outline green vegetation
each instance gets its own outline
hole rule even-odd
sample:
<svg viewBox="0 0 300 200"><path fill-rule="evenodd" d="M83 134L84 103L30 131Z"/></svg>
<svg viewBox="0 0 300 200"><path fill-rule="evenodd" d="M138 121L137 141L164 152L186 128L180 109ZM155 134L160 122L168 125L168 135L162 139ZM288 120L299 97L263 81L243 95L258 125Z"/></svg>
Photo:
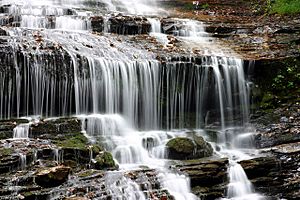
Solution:
<svg viewBox="0 0 300 200"><path fill-rule="evenodd" d="M204 9L208 9L209 8L209 4L207 3L204 4L200 6L202 7L200 8Z"/></svg>
<svg viewBox="0 0 300 200"><path fill-rule="evenodd" d="M253 10L258 14L271 14L290 15L299 14L300 12L300 1L298 0L255 0L252 2Z"/></svg>
<svg viewBox="0 0 300 200"><path fill-rule="evenodd" d="M274 3L270 3L270 13L287 14L296 14L300 13L300 0L275 0ZM270 0L267 1L270 2Z"/></svg>
<svg viewBox="0 0 300 200"><path fill-rule="evenodd" d="M194 10L195 8L193 4L191 3L187 3L184 5L184 9L187 10Z"/></svg>
<svg viewBox="0 0 300 200"><path fill-rule="evenodd" d="M13 149L9 148L4 148L0 149L0 156L8 156L12 154L13 153Z"/></svg>
<svg viewBox="0 0 300 200"><path fill-rule="evenodd" d="M298 89L300 83L300 69L299 71L300 65L300 60L296 58L293 58L282 61L281 63L283 67L281 67L277 74L277 76L273 78L272 86L273 90L277 92L278 93L283 92L284 95L288 94L291 91Z"/></svg>
<svg viewBox="0 0 300 200"><path fill-rule="evenodd" d="M104 151L104 149L99 145L101 144L94 144L91 149L94 154L98 154L102 151Z"/></svg>
<svg viewBox="0 0 300 200"><path fill-rule="evenodd" d="M88 140L83 134L79 132L80 133L74 133L70 135L66 135L64 140L60 140L54 141L55 144L60 147L65 148L73 148L82 149L86 149L86 146L88 142Z"/></svg>
<svg viewBox="0 0 300 200"><path fill-rule="evenodd" d="M114 162L112 154L108 152L104 151L105 152L101 152L96 156L95 160L96 160L95 168L101 170L99 169L115 168L116 166L115 162Z"/></svg>
<svg viewBox="0 0 300 200"><path fill-rule="evenodd" d="M268 76L262 76L258 84L262 85L261 91L257 91L255 96L260 97L257 99L259 103L259 107L267 111L268 110L272 111L272 109L283 103L287 103L288 102L297 100L300 96L299 97L300 91L300 57L296 58L287 58L268 63L265 63L266 68L258 73L263 74L268 74Z"/></svg>

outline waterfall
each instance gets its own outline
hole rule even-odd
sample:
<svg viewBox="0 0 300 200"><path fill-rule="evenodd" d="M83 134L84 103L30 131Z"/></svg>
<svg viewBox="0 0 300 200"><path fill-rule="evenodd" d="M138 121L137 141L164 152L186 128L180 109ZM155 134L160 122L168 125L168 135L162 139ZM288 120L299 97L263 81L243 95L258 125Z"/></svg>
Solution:
<svg viewBox="0 0 300 200"><path fill-rule="evenodd" d="M157 14L160 10L155 7L155 1L137 0L120 1L116 0L99 0L93 8L95 1L87 2L80 0L56 0L43 2L35 0L21 1L16 0L12 2L3 0L3 4L10 4L8 14L13 16L14 25L5 27L8 35L5 41L1 59L3 65L0 69L0 119L28 116L38 116L43 118L74 115L82 121L82 130L92 142L101 140L119 164L122 173L108 173L106 183L109 187L111 195L128 199L146 199L138 185L131 180L123 176L123 172L145 166L153 168L159 175L161 187L168 190L176 199L197 199L190 191L189 177L167 169L166 152L166 144L170 139L180 136L186 136L186 129L217 128L219 132L217 144L220 148L219 154L230 158L228 198L235 199L250 195L256 195L242 168L237 162L244 154L238 147L252 147L247 141L251 134L242 134L231 131L232 127L246 127L249 122L249 90L242 59L218 51L214 48L205 48L201 55L165 54L162 61L157 59L158 55L128 38L109 33L109 17L112 12L130 14ZM174 19L175 27L171 35L165 34L159 18L149 16L148 20L151 25L151 36L155 37L161 48L168 47L171 38L176 38L183 45L200 45L213 46L203 24L193 20ZM104 33L93 33L91 19L93 15L88 6L100 13L106 9L103 21ZM30 123L20 124L14 129L14 139L28 138ZM53 151L54 159L59 163L64 159L58 149ZM24 169L24 156L20 155L21 162Z"/></svg>
<svg viewBox="0 0 300 200"><path fill-rule="evenodd" d="M21 170L25 170L26 169L27 159L26 155L22 153L19 153L20 166L19 166Z"/></svg>
<svg viewBox="0 0 300 200"><path fill-rule="evenodd" d="M16 139L28 139L29 131L30 124L21 124L19 125L13 129L13 138Z"/></svg>
<svg viewBox="0 0 300 200"><path fill-rule="evenodd" d="M153 18L148 18L149 23L150 21L151 27L151 32L154 33L161 33L161 23L159 19Z"/></svg>

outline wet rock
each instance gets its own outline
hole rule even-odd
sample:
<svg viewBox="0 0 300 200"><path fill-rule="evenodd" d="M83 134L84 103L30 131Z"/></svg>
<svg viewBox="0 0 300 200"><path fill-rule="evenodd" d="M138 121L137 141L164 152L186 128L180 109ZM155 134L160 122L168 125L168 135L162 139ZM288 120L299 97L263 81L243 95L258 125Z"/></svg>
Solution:
<svg viewBox="0 0 300 200"><path fill-rule="evenodd" d="M248 178L252 179L254 178L268 176L268 174L269 174L273 172L278 172L280 169L281 161L274 157L258 157L260 158L256 158L249 160L244 160L239 162L245 171L248 177Z"/></svg>
<svg viewBox="0 0 300 200"><path fill-rule="evenodd" d="M186 159L194 153L195 146L192 140L188 138L174 138L176 139L172 139L167 143L168 153L168 157L172 159Z"/></svg>
<svg viewBox="0 0 300 200"><path fill-rule="evenodd" d="M3 173L5 173L18 169L19 165L19 161L20 159L18 155L13 155L4 153L3 155L3 150L1 150L0 159L0 174Z"/></svg>
<svg viewBox="0 0 300 200"><path fill-rule="evenodd" d="M48 169L44 169L38 172L35 176L35 182L39 185L43 187L53 187L58 186L67 181L71 170L71 168L63 166L58 166L56 167L50 168Z"/></svg>
<svg viewBox="0 0 300 200"><path fill-rule="evenodd" d="M200 158L212 156L213 152L213 149L210 143L206 142L203 137L199 135L196 133L194 133L193 136L193 140L196 145L196 152L194 156L196 158Z"/></svg>
<svg viewBox="0 0 300 200"><path fill-rule="evenodd" d="M8 35L7 31L1 28L0 29L0 36L7 36Z"/></svg>
<svg viewBox="0 0 300 200"><path fill-rule="evenodd" d="M213 150L210 144L205 141L202 136L197 136L199 135L193 134L193 139L187 138L175 138L170 140L166 145L168 149L168 157L172 159L182 160L189 159L194 159L206 157L210 156L213 154Z"/></svg>
<svg viewBox="0 0 300 200"><path fill-rule="evenodd" d="M255 137L256 146L259 148L265 148L283 144L294 143L300 141L300 112L300 106L297 102L295 103L289 103L281 105L280 107L275 109L271 112L264 113L256 119L255 118L255 122L257 129L257 133Z"/></svg>
<svg viewBox="0 0 300 200"><path fill-rule="evenodd" d="M102 16L93 16L92 18L91 16L91 20L90 18L91 22L92 30L96 32L103 32L104 30L104 20Z"/></svg>
<svg viewBox="0 0 300 200"><path fill-rule="evenodd" d="M227 188L227 184L221 184L210 187L203 187L197 186L193 188L192 187L192 192L203 200L213 200L218 199L222 197L224 197L225 192Z"/></svg>
<svg viewBox="0 0 300 200"><path fill-rule="evenodd" d="M182 163L174 166L177 169L187 174L191 181L191 186L194 194L198 195L202 199L211 199L223 197L225 193L226 187L228 180L227 174L228 162L227 157L222 159L218 159L206 160L207 159L194 160L182 161Z"/></svg>
<svg viewBox="0 0 300 200"><path fill-rule="evenodd" d="M183 172L187 173L189 176L191 180L192 187L201 186L206 186L220 184L226 182L227 178L227 170L228 160L229 159L225 158L223 159L215 160L196 160L186 161L181 165L176 165L176 168Z"/></svg>
<svg viewBox="0 0 300 200"><path fill-rule="evenodd" d="M0 120L0 140L6 139L13 138L13 129L19 124L24 123L28 123L28 120L24 119L10 119L8 120Z"/></svg>
<svg viewBox="0 0 300 200"><path fill-rule="evenodd" d="M145 34L149 33L151 28L151 24L148 22L147 18L140 16L128 16L119 15L109 18L109 25L110 29L109 29L111 33L115 33L125 35Z"/></svg>
<svg viewBox="0 0 300 200"><path fill-rule="evenodd" d="M76 133L81 131L81 121L76 118L58 118L58 119L43 121L43 120L38 123L31 126L31 130L30 137L33 138L45 138L50 139L57 136L59 134Z"/></svg>

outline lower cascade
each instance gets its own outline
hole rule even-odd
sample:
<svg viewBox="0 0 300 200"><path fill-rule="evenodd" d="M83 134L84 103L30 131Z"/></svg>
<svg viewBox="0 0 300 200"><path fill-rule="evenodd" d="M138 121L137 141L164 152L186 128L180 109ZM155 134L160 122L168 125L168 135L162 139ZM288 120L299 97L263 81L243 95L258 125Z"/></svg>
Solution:
<svg viewBox="0 0 300 200"><path fill-rule="evenodd" d="M244 60L231 49L223 47L206 32L204 23L194 20L164 17L165 11L158 8L159 1L132 1L106 0L88 1L48 0L43 3L36 0L20 1L1 1L0 12L0 58L1 62L0 71L0 153L0 184L4 189L0 191L0 199L61 199L74 200L78 199L179 200L213 199L258 200L268 199L264 195L257 192L243 167L243 161L256 159L260 156L254 145L255 130L250 123L251 94L254 86L252 79L251 62ZM1 175L6 173L12 175L8 178Z"/></svg>

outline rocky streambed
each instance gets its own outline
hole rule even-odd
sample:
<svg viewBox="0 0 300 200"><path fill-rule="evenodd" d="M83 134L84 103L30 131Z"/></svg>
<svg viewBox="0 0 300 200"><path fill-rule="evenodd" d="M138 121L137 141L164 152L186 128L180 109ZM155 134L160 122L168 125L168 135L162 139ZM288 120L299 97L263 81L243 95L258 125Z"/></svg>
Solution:
<svg viewBox="0 0 300 200"><path fill-rule="evenodd" d="M120 195L124 197L124 190L135 191L135 196L142 192L150 199L169 199L173 198L161 183L159 176L160 172L143 165L139 170L118 170L118 165L114 160L111 154L105 150L105 146L99 139L97 143L91 143L82 132L81 120L74 117L69 118L41 119L30 125L28 139L12 139L17 126L29 122L25 119L1 120L0 125L1 140L0 145L0 178L1 182L0 199L44 199L48 198L57 199L88 199L92 198L109 199L113 196ZM238 161L255 187L256 191L273 199L281 198L290 199L297 199L299 195L299 153L300 149L299 136L299 104L295 102L277 109L271 114L265 114L256 119L257 131L255 137L256 144L261 153L254 159ZM166 146L171 150L169 156L177 159L169 162L169 169L187 175L190 179L193 193L204 199L216 199L225 196L228 182L228 170L229 164L227 158L222 158L212 152L211 146L200 137L192 139L177 138L170 141ZM203 149L198 153L194 153L194 148ZM273 122L274 112L278 120ZM265 122L271 119L273 123ZM192 146L195 144L203 146ZM151 140L146 143L151 144Z"/></svg>

